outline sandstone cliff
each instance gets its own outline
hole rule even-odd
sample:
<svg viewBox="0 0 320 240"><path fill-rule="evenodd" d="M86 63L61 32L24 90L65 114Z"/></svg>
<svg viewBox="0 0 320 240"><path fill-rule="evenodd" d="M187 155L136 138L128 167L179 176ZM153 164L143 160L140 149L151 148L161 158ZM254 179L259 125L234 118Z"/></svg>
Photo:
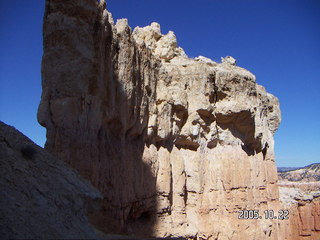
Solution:
<svg viewBox="0 0 320 240"><path fill-rule="evenodd" d="M285 239L307 239L318 240L320 237L320 193L319 170L319 164L311 164L311 165L295 170L279 172L279 179L278 183L280 191L280 201L283 208L289 209L290 213L290 217L288 221L281 223L280 228L281 236Z"/></svg>
<svg viewBox="0 0 320 240"><path fill-rule="evenodd" d="M280 186L280 198L281 204L284 209L288 209L290 216L288 221L281 222L280 227L280 233L281 239L312 240L318 240L320 237L320 186L318 183L317 191L313 191L303 190L296 185L295 187L291 186Z"/></svg>
<svg viewBox="0 0 320 240"><path fill-rule="evenodd" d="M124 18L115 24L110 13L105 9L105 1L85 0L71 1L47 0L44 21L44 49L42 73L43 92L37 120L47 129L46 149L65 161L75 168L104 194L103 209L90 217L92 223L104 232L123 233L146 236L179 236L202 239L279 239L278 223L273 220L238 220L239 210L244 209L261 210L279 208L277 180L277 172L274 161L274 145L273 136L280 122L280 113L278 100L255 81L255 76L247 70L236 66L236 60L228 56L218 63L202 56L191 60L178 45L174 33L162 34L158 23L143 28L137 27L133 32Z"/></svg>
<svg viewBox="0 0 320 240"><path fill-rule="evenodd" d="M30 140L15 129L0 122L0 233L1 239L23 239L82 238L97 238L94 228L88 222L87 217L87 213L94 210L99 206L98 202L102 197L100 193L63 162L55 158L43 149L37 146Z"/></svg>

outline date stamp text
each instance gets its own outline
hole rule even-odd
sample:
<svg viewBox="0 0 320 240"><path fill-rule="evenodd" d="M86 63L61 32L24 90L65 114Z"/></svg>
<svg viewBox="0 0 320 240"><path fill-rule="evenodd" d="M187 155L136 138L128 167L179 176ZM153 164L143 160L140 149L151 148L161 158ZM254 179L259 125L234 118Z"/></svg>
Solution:
<svg viewBox="0 0 320 240"><path fill-rule="evenodd" d="M258 211L260 210L242 210L238 211L239 215L238 214L238 219L271 219L288 220L289 218L289 211L287 210L280 210L276 212L273 210L264 210L262 214Z"/></svg>

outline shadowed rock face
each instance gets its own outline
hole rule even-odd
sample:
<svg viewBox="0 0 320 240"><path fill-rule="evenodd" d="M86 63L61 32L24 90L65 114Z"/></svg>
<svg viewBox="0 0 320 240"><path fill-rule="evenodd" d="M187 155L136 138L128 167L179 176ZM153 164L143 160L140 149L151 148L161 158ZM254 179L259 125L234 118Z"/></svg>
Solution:
<svg viewBox="0 0 320 240"><path fill-rule="evenodd" d="M120 21L115 25L103 2L99 5L95 0L77 1L62 1L54 0L46 2L46 10L44 18L44 49L42 73L43 79L42 85L43 89L42 98L38 113L38 121L47 128L47 137L46 148L60 158L64 160L76 169L104 194L103 210L101 215L92 217L93 222L104 223L100 227L107 232L137 232L146 220L151 221L154 215L156 202L155 175L151 168L153 163L141 161L144 149L144 138L148 122L149 109L155 98L155 89L157 80L159 61L154 58L146 47L138 48L134 43L130 28L125 21ZM150 228L142 227L143 235L151 235Z"/></svg>
<svg viewBox="0 0 320 240"><path fill-rule="evenodd" d="M105 195L102 212L91 216L91 221L105 232L118 232L146 236L181 236L204 239L264 239L267 235L271 239L279 239L276 220L238 220L239 209L279 209L276 167L274 161L273 136L280 122L280 113L278 100L255 82L255 76L245 69L235 66L236 61L231 57L224 58L222 65L204 57L190 59L178 45L173 31L163 36L157 23L132 31L124 18L114 24L110 13L106 11L104 1L86 0L70 1L52 0L46 2L46 12L44 18L44 51L42 72L43 80L43 92L37 119L47 130L47 149L74 167Z"/></svg>
<svg viewBox="0 0 320 240"><path fill-rule="evenodd" d="M12 127L0 122L0 233L1 239L26 239L61 238L65 239L78 238L97 238L96 234L93 228L88 222L87 217L87 213L94 210L98 206L98 201L102 198L101 194L77 173L62 161L55 158L45 150L39 147L22 134Z"/></svg>

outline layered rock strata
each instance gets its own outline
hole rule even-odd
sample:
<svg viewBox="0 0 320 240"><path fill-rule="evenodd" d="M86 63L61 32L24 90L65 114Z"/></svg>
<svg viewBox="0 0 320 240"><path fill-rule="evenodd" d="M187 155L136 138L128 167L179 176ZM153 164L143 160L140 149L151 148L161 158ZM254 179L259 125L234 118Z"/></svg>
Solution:
<svg viewBox="0 0 320 240"><path fill-rule="evenodd" d="M288 221L281 222L280 227L280 233L281 239L304 240L306 239L311 240L318 240L320 237L320 197L319 184L318 187L318 191L310 191L302 190L296 186L297 187L288 187L280 186L280 198L281 204L284 209L288 209L290 215Z"/></svg>
<svg viewBox="0 0 320 240"><path fill-rule="evenodd" d="M62 161L55 158L45 150L36 145L29 139L12 127L0 122L0 233L1 239L50 239L54 238L61 239L73 239L96 238L98 237L93 227L88 223L87 214L98 209L102 195L87 181L80 177L78 173L69 167Z"/></svg>
<svg viewBox="0 0 320 240"><path fill-rule="evenodd" d="M46 148L76 169L104 194L103 210L99 213L91 216L91 222L105 232L116 232L147 236L183 236L188 238L211 239L279 239L277 221L263 219L257 220L238 220L239 209L259 210L272 209L276 212L279 207L277 180L277 172L274 161L273 136L280 122L280 113L278 100L255 81L255 76L245 69L235 66L236 62L232 57L225 57L220 64L202 56L191 60L178 45L173 31L163 36L157 23L132 31L125 19L119 20L114 24L111 14L105 9L105 1L85 0L71 1L47 0L44 21L44 49L42 73L43 79L43 92L37 120L47 129Z"/></svg>
<svg viewBox="0 0 320 240"><path fill-rule="evenodd" d="M278 172L279 178L278 184L279 186L280 201L283 209L289 209L290 213L289 221L283 222L280 225L281 236L285 239L295 239L300 240L304 239L316 240L320 239L320 197L319 164L312 164L300 169Z"/></svg>

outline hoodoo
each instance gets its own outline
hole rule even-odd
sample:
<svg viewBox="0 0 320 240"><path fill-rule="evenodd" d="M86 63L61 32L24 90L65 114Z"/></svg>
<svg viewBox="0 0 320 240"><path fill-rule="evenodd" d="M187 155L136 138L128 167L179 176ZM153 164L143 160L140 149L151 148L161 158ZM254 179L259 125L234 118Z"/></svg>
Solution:
<svg viewBox="0 0 320 240"><path fill-rule="evenodd" d="M90 217L91 222L100 230L107 233L124 233L129 235L166 237L179 236L196 239L279 239L278 220L266 219L263 214L264 210L278 211L280 207L277 180L277 171L274 159L274 143L273 136L281 120L278 100L257 83L253 74L237 66L234 57L224 57L221 64L204 57L189 58L182 48L178 47L176 36L173 32L162 34L158 22L132 31L125 18L114 22L103 1L89 0L66 1L62 0L47 0L44 21L44 50L42 70L42 97L37 119L47 130L46 149L72 166L104 194L103 206L100 212ZM239 210L258 210L262 219L239 219Z"/></svg>

